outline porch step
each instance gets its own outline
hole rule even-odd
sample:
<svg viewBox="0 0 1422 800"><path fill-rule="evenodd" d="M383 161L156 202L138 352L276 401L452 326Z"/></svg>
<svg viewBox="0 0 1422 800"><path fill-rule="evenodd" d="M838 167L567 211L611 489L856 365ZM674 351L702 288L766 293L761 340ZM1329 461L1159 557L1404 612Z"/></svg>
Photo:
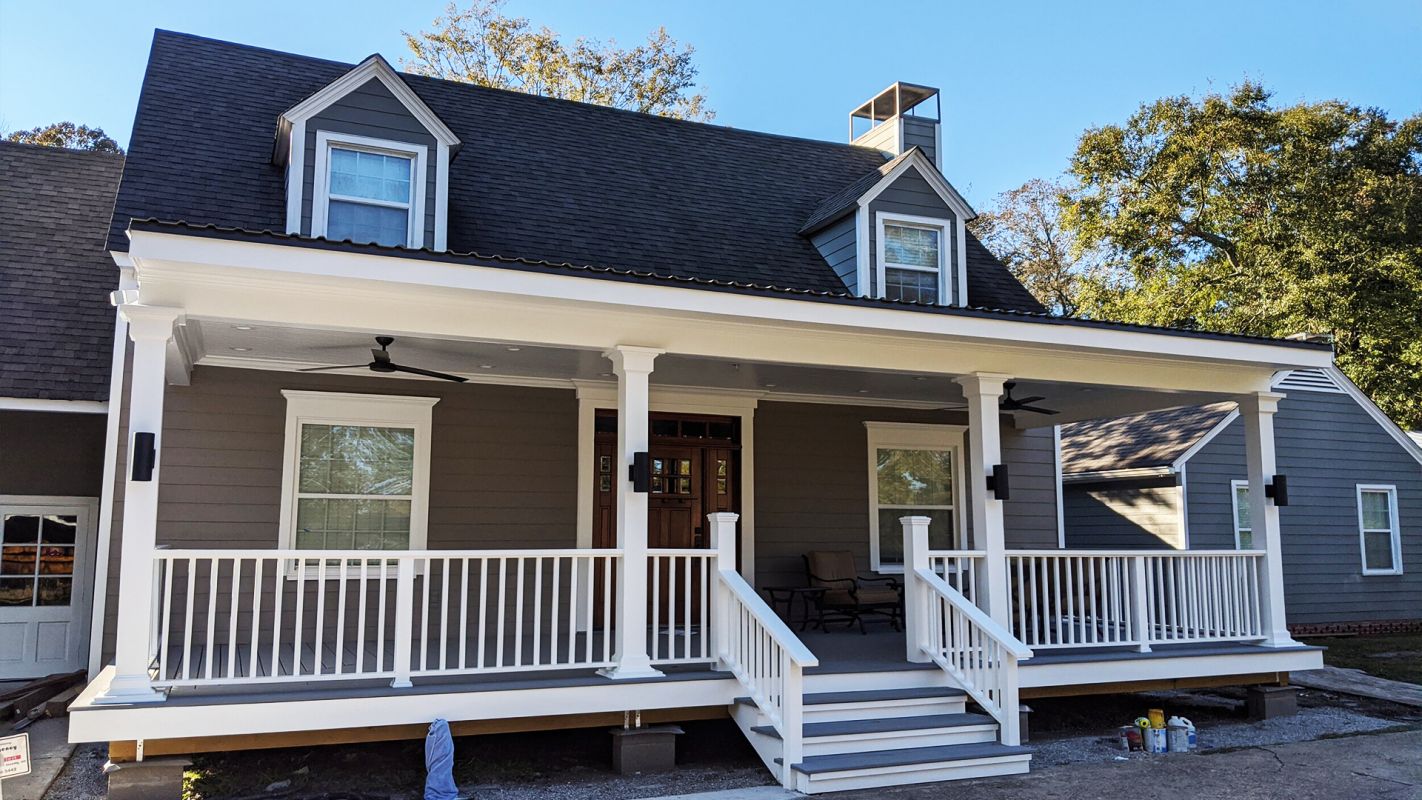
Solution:
<svg viewBox="0 0 1422 800"><path fill-rule="evenodd" d="M791 768L797 773L797 790L813 793L1026 773L1031 757L1029 748L1008 746L993 742L983 742L831 755L808 756Z"/></svg>
<svg viewBox="0 0 1422 800"><path fill-rule="evenodd" d="M892 689L824 692L810 693L804 696L805 705L871 703L933 698L941 699L966 697L966 693L961 689L945 686L929 686Z"/></svg>
<svg viewBox="0 0 1422 800"><path fill-rule="evenodd" d="M894 750L899 751L915 748L992 742L997 738L998 727L993 718L978 714L955 713L920 716L805 723L804 727L803 753L805 757L813 757ZM771 725L761 725L751 729L754 733L780 740L781 736Z"/></svg>

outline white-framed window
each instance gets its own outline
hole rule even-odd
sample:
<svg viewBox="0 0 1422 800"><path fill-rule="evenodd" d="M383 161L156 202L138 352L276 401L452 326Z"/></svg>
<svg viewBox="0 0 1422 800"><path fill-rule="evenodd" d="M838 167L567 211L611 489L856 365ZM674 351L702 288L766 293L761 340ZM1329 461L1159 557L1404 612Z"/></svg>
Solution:
<svg viewBox="0 0 1422 800"><path fill-rule="evenodd" d="M424 245L424 206L427 148L421 145L323 131L317 131L312 206L312 235L336 240L418 248Z"/></svg>
<svg viewBox="0 0 1422 800"><path fill-rule="evenodd" d="M1357 495L1362 571L1363 575L1394 575L1403 573L1401 550L1400 526L1398 515L1396 486L1390 485L1360 484L1356 487Z"/></svg>
<svg viewBox="0 0 1422 800"><path fill-rule="evenodd" d="M432 407L437 398L282 390L287 402L280 539L282 549L387 551L426 549Z"/></svg>
<svg viewBox="0 0 1422 800"><path fill-rule="evenodd" d="M1239 550L1254 550L1254 543L1252 537L1252 521L1248 482L1244 480L1231 480L1231 489L1235 539L1235 547Z"/></svg>
<svg viewBox="0 0 1422 800"><path fill-rule="evenodd" d="M905 215L881 213L877 215L877 277L878 295L886 299L910 301L928 304L947 304L951 302L951 273L948 267L953 249L952 220Z"/></svg>
<svg viewBox="0 0 1422 800"><path fill-rule="evenodd" d="M901 572L903 568L903 531L900 518L906 516L926 516L930 518L929 541L931 549L956 549L962 545L962 483L964 426L907 423L865 422L868 444L868 477L870 553L871 569L882 572Z"/></svg>

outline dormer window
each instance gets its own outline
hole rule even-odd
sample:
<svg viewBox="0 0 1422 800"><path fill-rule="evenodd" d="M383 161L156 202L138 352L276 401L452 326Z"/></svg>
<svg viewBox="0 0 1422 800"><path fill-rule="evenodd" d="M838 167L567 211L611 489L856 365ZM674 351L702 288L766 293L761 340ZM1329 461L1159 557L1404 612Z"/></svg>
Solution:
<svg viewBox="0 0 1422 800"><path fill-rule="evenodd" d="M426 148L420 145L372 139L321 131L317 134L312 224L312 234L335 240L418 248L423 246L423 207Z"/></svg>
<svg viewBox="0 0 1422 800"><path fill-rule="evenodd" d="M882 287L879 295L887 299L928 304L946 304L951 302L951 284L946 266L948 262L950 220L880 214L878 219L879 263L877 286Z"/></svg>

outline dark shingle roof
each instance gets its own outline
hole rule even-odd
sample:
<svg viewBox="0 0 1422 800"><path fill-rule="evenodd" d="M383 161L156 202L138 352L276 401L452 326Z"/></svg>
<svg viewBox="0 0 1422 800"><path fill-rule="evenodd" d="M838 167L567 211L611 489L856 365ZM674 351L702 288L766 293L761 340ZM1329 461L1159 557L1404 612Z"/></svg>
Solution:
<svg viewBox="0 0 1422 800"><path fill-rule="evenodd" d="M1201 406L1192 406L1120 417L1065 424L1061 426L1061 458L1063 474L1160 467L1169 466L1235 409L1235 403L1222 402Z"/></svg>
<svg viewBox="0 0 1422 800"><path fill-rule="evenodd" d="M448 245L451 250L830 292L843 291L843 284L798 229L824 201L883 166L885 159L877 150L674 120L405 74L405 81L463 142L450 171ZM110 247L125 250L124 230L132 218L152 218L257 230L284 230L285 200L283 171L270 163L277 116L350 69L350 65L161 31L155 35L111 232ZM970 242L969 293L974 306L1037 313L1042 308L975 240Z"/></svg>
<svg viewBox="0 0 1422 800"><path fill-rule="evenodd" d="M882 180L918 148L915 146L881 165L843 188L820 203L800 228L800 233L808 235L841 217L856 207L858 199Z"/></svg>
<svg viewBox="0 0 1422 800"><path fill-rule="evenodd" d="M109 293L118 286L118 270L103 247L123 163L121 156L0 142L0 291L0 397L69 400L107 400L115 312L109 301Z"/></svg>

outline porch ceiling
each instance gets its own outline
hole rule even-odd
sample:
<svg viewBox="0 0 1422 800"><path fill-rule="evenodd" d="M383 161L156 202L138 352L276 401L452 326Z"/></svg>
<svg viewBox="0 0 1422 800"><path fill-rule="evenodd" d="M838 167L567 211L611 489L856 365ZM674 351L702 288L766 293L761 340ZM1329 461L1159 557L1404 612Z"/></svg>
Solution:
<svg viewBox="0 0 1422 800"><path fill-rule="evenodd" d="M718 359L669 353L659 358L652 379L653 386L750 392L764 400L884 403L933 409L965 407L963 394L951 375L924 371L918 373ZM377 331L312 329L253 323L237 320L188 318L185 332L193 363L225 367L286 370L368 362ZM460 375L481 383L527 383L574 386L576 382L613 382L610 362L597 350L554 347L517 342L472 341L402 336L390 347L396 362ZM1021 412L1013 416L1016 426L1024 428L1216 401L1229 395L1205 392L1167 392L1077 383L1023 380L1015 388L1016 397L1046 396L1040 404L1063 412L1055 416ZM357 366L348 373L370 375L372 379L425 380L406 376L378 376Z"/></svg>

